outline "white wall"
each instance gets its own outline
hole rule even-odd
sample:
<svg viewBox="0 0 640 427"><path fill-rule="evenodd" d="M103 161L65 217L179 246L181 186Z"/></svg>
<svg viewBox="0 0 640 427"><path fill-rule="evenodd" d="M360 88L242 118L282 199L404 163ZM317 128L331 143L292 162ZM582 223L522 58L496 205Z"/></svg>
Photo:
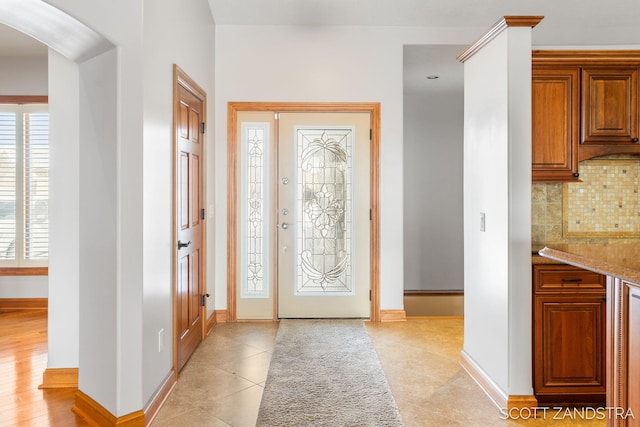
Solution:
<svg viewBox="0 0 640 427"><path fill-rule="evenodd" d="M226 179L227 103L231 101L260 101L381 102L380 207L381 212L380 249L381 309L403 309L403 180L402 169L403 147L403 117L402 58L403 44L469 44L478 31L471 29L402 28L398 27L282 27L260 26L216 26L216 177L216 243L215 276L216 308L226 309L226 208L227 186Z"/></svg>
<svg viewBox="0 0 640 427"><path fill-rule="evenodd" d="M0 57L0 95L47 95L48 91L47 84L47 56L41 57Z"/></svg>
<svg viewBox="0 0 640 427"><path fill-rule="evenodd" d="M79 96L79 72L78 65L50 49L49 54L49 71L48 76L50 80L49 101L50 127L49 133L50 149L49 194L49 251L48 368L73 368L79 366L79 217L79 153L80 141L78 123L80 119Z"/></svg>
<svg viewBox="0 0 640 427"><path fill-rule="evenodd" d="M530 194L531 108L530 80L531 50L530 28L508 28L465 62L464 191L465 292L464 323L464 352L499 388L506 395L532 395L531 360ZM480 232L480 212L486 213L486 232Z"/></svg>
<svg viewBox="0 0 640 427"><path fill-rule="evenodd" d="M457 93L404 93L404 158L403 165L404 219L404 290L464 290L463 223L463 113L464 101L462 89Z"/></svg>
<svg viewBox="0 0 640 427"><path fill-rule="evenodd" d="M205 137L209 144L207 148L213 155L213 86L214 26L206 0L194 0L178 2L170 0L155 0L144 5L144 64L143 69L144 95L144 247L143 368L143 393L145 402L150 398L172 368L173 356L172 276L174 271L172 264L173 232L172 192L174 151L172 130L173 110L173 63L177 65L191 77L208 95L208 131ZM158 352L158 332L164 328L164 344L162 352ZM209 172L207 188L213 190L214 171L212 167ZM209 244L213 249L213 234L209 233ZM176 22L188 22L190 25L172 25ZM213 259L212 251L207 258ZM209 194L213 202L213 192ZM213 269L210 273L212 283Z"/></svg>
<svg viewBox="0 0 640 427"><path fill-rule="evenodd" d="M47 298L48 294L48 276L0 276L0 298Z"/></svg>
<svg viewBox="0 0 640 427"><path fill-rule="evenodd" d="M206 0L192 0L185 2L157 1L144 3L126 0L97 4L79 3L72 0L50 0L53 4L77 18L112 42L118 48L82 63L79 68L80 138L83 142L79 149L79 260L79 344L80 389L118 417L141 409L171 371L172 362L172 297L171 288L173 269L171 265L172 229L171 185L172 179L172 154L173 63L177 63L207 91L213 89L213 23ZM158 332L165 329L164 349L158 353ZM57 73L53 84L61 87L65 84ZM191 24L173 26L177 22Z"/></svg>
<svg viewBox="0 0 640 427"><path fill-rule="evenodd" d="M80 132L81 142L79 152L79 239L80 243L79 264L79 320L79 389L113 413L117 414L120 377L118 376L123 364L118 354L123 351L137 352L135 347L129 348L123 346L118 328L121 321L118 310L120 296L116 285L120 268L117 247L120 238L117 214L119 205L117 179L118 156L117 143L116 78L117 54L115 49L80 64ZM131 321L126 327L135 329L141 326ZM140 387L139 381L131 381L129 387Z"/></svg>
<svg viewBox="0 0 640 427"><path fill-rule="evenodd" d="M508 91L509 95L509 228L509 306L508 320L509 384L508 393L513 396L533 394L532 373L532 323L531 226L531 170L532 154L531 137L532 133L531 112L531 46L532 30L528 28L509 28L509 47L508 51L509 67Z"/></svg>
<svg viewBox="0 0 640 427"><path fill-rule="evenodd" d="M118 0L98 3L69 0L49 0L51 4L68 13L112 42L118 48L80 65L80 184L80 223L79 368L79 388L117 417L142 409L142 306L143 249L142 154L142 1ZM89 191L90 184L97 184L101 190Z"/></svg>

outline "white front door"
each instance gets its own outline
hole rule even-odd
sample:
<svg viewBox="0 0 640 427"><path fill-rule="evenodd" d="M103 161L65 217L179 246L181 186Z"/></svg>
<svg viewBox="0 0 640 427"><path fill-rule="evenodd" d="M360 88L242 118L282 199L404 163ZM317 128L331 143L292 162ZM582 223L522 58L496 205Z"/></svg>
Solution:
<svg viewBox="0 0 640 427"><path fill-rule="evenodd" d="M277 317L285 318L370 317L370 245L371 233L370 210L370 128L371 118L369 113L280 113L278 123L277 229Z"/></svg>

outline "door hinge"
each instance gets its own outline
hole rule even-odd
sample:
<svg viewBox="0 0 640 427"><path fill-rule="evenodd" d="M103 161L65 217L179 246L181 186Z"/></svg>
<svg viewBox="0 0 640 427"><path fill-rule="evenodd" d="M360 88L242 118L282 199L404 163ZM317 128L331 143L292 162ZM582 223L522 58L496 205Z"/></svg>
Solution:
<svg viewBox="0 0 640 427"><path fill-rule="evenodd" d="M372 209L371 208L369 214L370 212L369 218L370 216L370 222L372 219Z"/></svg>
<svg viewBox="0 0 640 427"><path fill-rule="evenodd" d="M206 304L205 302L205 298L211 297L210 296L210 294L206 293L208 294L205 294L201 295L201 305L203 308Z"/></svg>
<svg viewBox="0 0 640 427"><path fill-rule="evenodd" d="M205 132L205 122L201 122L201 133L204 134Z"/></svg>
<svg viewBox="0 0 640 427"><path fill-rule="evenodd" d="M372 292L370 289L369 294L369 301L371 301L372 297Z"/></svg>
<svg viewBox="0 0 640 427"><path fill-rule="evenodd" d="M372 140L372 129L370 129L370 140Z"/></svg>
<svg viewBox="0 0 640 427"><path fill-rule="evenodd" d="M205 209L203 208L201 208L200 214L200 218L201 220L205 220Z"/></svg>

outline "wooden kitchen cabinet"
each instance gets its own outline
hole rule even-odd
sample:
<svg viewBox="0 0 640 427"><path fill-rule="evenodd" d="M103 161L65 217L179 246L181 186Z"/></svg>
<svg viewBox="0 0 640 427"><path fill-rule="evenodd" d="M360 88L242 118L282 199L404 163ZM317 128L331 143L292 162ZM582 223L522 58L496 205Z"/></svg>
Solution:
<svg viewBox="0 0 640 427"><path fill-rule="evenodd" d="M640 130L640 50L628 51L534 51L532 57L532 181L579 181L577 162L599 156L614 154L640 154L639 134Z"/></svg>
<svg viewBox="0 0 640 427"><path fill-rule="evenodd" d="M629 286L628 301L628 353L630 356L627 365L627 388L626 392L627 402L627 407L632 409L635 414L640 414L640 360L638 355L640 355L640 288L633 286ZM628 426L640 426L640 417L637 417L633 420L629 419Z"/></svg>
<svg viewBox="0 0 640 427"><path fill-rule="evenodd" d="M640 284L613 277L612 282L612 299L610 309L611 314L610 323L610 336L607 343L610 363L610 370L615 374L610 377L608 386L611 391L607 396L607 406L620 408L624 408L626 416L629 410L635 417L617 417L609 422L606 426L623 427L640 427L640 421L640 360L640 299Z"/></svg>
<svg viewBox="0 0 640 427"><path fill-rule="evenodd" d="M622 146L612 148L616 151L630 145L638 145L638 127L640 119L638 112L638 64L632 67L600 68L583 67L582 72L582 95L581 99L582 123L582 134L581 145L586 146L603 146L599 148L605 155L608 150L612 150L611 146Z"/></svg>
<svg viewBox="0 0 640 427"><path fill-rule="evenodd" d="M544 257L559 262L570 262L586 269L606 275L606 292L607 298L605 347L606 351L606 405L607 411L604 418L607 427L640 427L640 245L637 241L620 239L619 241L604 243L567 243L554 248L546 247L538 252ZM534 281L538 275L534 263ZM535 322L534 331L539 322ZM576 359L582 356L575 354ZM534 299L539 297L537 292ZM536 348L536 355L540 348Z"/></svg>
<svg viewBox="0 0 640 427"><path fill-rule="evenodd" d="M580 68L534 67L532 71L532 175L533 181L569 181L578 179L578 162L580 90Z"/></svg>
<svg viewBox="0 0 640 427"><path fill-rule="evenodd" d="M556 264L552 265L533 265L534 302L533 309L534 393L539 403L547 405L604 405L606 397L606 340L606 281L605 276L568 265Z"/></svg>

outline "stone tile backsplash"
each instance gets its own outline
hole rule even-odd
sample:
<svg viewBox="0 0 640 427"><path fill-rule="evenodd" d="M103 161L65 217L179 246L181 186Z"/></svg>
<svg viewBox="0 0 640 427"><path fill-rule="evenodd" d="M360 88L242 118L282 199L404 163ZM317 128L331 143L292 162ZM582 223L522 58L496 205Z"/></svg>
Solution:
<svg viewBox="0 0 640 427"><path fill-rule="evenodd" d="M587 160L579 164L581 182L563 183L534 183L532 187L532 245L537 246L556 243L622 238L640 238L640 160L636 157L622 156L624 157L611 156L611 157Z"/></svg>
<svg viewBox="0 0 640 427"><path fill-rule="evenodd" d="M564 206L565 215L564 230L565 237L640 237L640 207L639 190L640 161L634 160L590 160L580 163L580 176L583 182L565 184L563 189L565 193Z"/></svg>
<svg viewBox="0 0 640 427"><path fill-rule="evenodd" d="M563 242L562 231L562 222L563 191L562 184L554 183L534 183L532 186L532 244L535 246L542 246L546 244L558 243Z"/></svg>

